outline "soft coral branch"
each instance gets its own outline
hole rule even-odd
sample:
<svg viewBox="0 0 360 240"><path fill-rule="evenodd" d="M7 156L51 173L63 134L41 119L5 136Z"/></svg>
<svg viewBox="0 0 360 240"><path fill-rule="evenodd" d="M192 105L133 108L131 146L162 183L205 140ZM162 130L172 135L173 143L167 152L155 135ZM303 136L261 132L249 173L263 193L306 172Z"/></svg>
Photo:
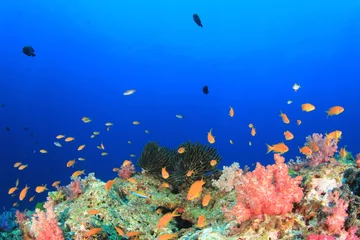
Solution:
<svg viewBox="0 0 360 240"><path fill-rule="evenodd" d="M284 162L284 158L275 153L274 157L276 164L265 167L258 162L254 171L243 174L239 177L239 183L236 188L237 196L237 204L231 209L225 209L225 215L228 217L235 217L238 223L254 218L263 217L264 214L273 215L282 215L291 212L294 202L300 202L303 196L302 188L298 186L302 179L301 175L295 178L291 178L288 173L288 167Z"/></svg>

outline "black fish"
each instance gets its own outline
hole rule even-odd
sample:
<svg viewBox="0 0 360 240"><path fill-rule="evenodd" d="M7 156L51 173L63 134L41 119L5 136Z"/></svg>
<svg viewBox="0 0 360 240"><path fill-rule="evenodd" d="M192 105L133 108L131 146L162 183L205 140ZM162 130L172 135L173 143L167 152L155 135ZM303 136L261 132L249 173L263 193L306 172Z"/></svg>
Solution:
<svg viewBox="0 0 360 240"><path fill-rule="evenodd" d="M7 131L10 131L10 128L9 127L5 127L6 132Z"/></svg>
<svg viewBox="0 0 360 240"><path fill-rule="evenodd" d="M28 127L24 127L24 130L27 131L30 129Z"/></svg>
<svg viewBox="0 0 360 240"><path fill-rule="evenodd" d="M207 95L209 93L208 86L204 86L202 90L203 90L203 93Z"/></svg>
<svg viewBox="0 0 360 240"><path fill-rule="evenodd" d="M202 22L201 24L200 16L199 18L198 14L193 14L193 18L195 22L198 26L203 27Z"/></svg>
<svg viewBox="0 0 360 240"><path fill-rule="evenodd" d="M25 55L35 57L33 56L37 56L33 53L35 52L33 48L30 46L24 46L22 50Z"/></svg>
<svg viewBox="0 0 360 240"><path fill-rule="evenodd" d="M1 104L2 107L5 107L5 104Z"/></svg>

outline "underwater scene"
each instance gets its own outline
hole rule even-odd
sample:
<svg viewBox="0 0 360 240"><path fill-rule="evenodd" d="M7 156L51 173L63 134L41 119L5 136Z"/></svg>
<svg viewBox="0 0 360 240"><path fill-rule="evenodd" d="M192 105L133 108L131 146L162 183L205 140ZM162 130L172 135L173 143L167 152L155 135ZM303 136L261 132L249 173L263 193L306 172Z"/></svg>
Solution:
<svg viewBox="0 0 360 240"><path fill-rule="evenodd" d="M0 196L0 239L74 240L168 240L172 239L191 240L302 240L360 240L360 2L355 0L342 1L234 0L227 1L153 0L86 0L1 0L0 5L0 32L2 41L0 67Z"/></svg>

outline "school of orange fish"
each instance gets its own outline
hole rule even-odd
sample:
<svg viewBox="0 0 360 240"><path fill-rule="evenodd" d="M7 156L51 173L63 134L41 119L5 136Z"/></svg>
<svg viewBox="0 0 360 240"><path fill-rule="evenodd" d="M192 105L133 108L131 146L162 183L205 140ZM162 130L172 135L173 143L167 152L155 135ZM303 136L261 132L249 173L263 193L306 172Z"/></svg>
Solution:
<svg viewBox="0 0 360 240"><path fill-rule="evenodd" d="M200 197L202 191L202 187L206 182L202 180L198 180L191 185L188 191L187 200L193 200ZM272 151L281 154L286 153L289 149L284 142L283 142L272 145L273 146L267 144L267 153ZM156 227L159 228L166 226L170 222L173 217L178 216L178 209L171 213L168 213L161 217ZM299 152L307 156L320 150L314 141L310 146L299 147ZM337 143L341 137L342 132L338 130L325 135L329 146L333 138ZM333 106L327 111L327 117L341 114L344 110L344 108L340 106ZM62 139L67 143L75 141L75 137L73 137L60 134L55 137L58 141ZM310 103L305 103L301 105L302 111L307 112L315 111L315 106ZM26 184L19 193L19 200L22 201L26 198L29 188ZM211 144L215 144L215 137L211 128L207 134L207 141ZM29 164L24 164L21 162L15 162L14 167L21 171L27 168ZM38 194L48 190L47 185L45 184L36 187L34 191ZM9 189L8 194L13 195L18 190L19 184L19 179L17 179L15 186ZM280 117L285 124L289 124L290 120L285 113L280 112ZM203 206L207 206L212 197L208 193L203 199L202 204ZM289 131L285 131L284 134L285 140L289 141L293 139L294 135ZM84 174L84 170L77 170L70 176L74 179ZM105 157L108 153L104 151L105 147L102 141L97 148L101 150L101 155ZM115 179L106 182L105 187L106 190L110 190L115 181ZM257 131L251 122L249 125L251 136L255 136ZM163 178L165 179L169 178L169 173L164 166L161 173ZM198 222L198 226L203 226L206 221L205 216L200 216ZM72 159L66 163L66 167L73 167L76 162L76 159ZM123 96L129 96L135 93L135 88L124 92ZM346 157L347 153L344 147L339 151L340 157ZM108 132L114 124L110 122L104 123ZM235 111L230 105L229 116L231 117L235 117ZM187 151L184 147L181 147L177 150L180 155ZM296 92L300 89L300 85L294 84L292 89ZM86 147L85 143L77 147L77 151L81 151ZM83 117L82 120L85 123L90 123L91 119L87 117ZM99 229L93 229L88 233L91 235L98 233ZM94 131L90 137L94 138L101 133L100 132ZM130 160L125 160L121 166L125 166L132 163ZM46 154L49 152L45 149L41 149L38 151L42 154ZM213 166L217 165L217 161L214 159L209 163ZM53 188L60 184L60 181L55 181L52 185ZM61 142L54 142L55 146L62 147ZM96 214L96 210L89 210L89 214ZM120 228L115 230L120 234L124 234ZM140 121L133 121L133 125L139 125ZM183 116L178 114L176 117L183 120ZM28 199L30 202L34 200L35 195ZM77 161L84 161L84 158L78 157ZM190 171L185 175L190 176L194 173ZM301 125L301 120L297 120L297 125ZM118 171L120 168L114 168L113 171ZM128 181L136 181L132 178L129 178ZM17 202L12 205L17 207L18 203ZM135 157L135 155L131 153L130 157ZM291 99L286 103L291 104ZM145 129L146 134L150 132ZM232 139L229 144L233 144ZM131 145L131 140L127 142ZM166 182L162 185L166 187ZM252 144L250 141L249 143L250 147Z"/></svg>

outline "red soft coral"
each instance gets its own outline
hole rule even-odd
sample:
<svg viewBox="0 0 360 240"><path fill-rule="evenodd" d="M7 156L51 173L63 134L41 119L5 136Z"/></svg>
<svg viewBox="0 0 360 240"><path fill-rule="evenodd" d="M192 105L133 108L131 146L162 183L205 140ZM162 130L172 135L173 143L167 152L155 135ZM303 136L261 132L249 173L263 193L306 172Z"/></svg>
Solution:
<svg viewBox="0 0 360 240"><path fill-rule="evenodd" d="M308 240L335 240L335 238L333 236L321 235L310 234L307 239Z"/></svg>
<svg viewBox="0 0 360 240"><path fill-rule="evenodd" d="M292 211L293 203L296 202L300 202L303 196L303 191L298 185L301 183L302 177L291 178L288 173L288 167L284 162L284 158L278 154L274 154L274 157L276 164L267 166L266 168L259 163L257 163L255 170L239 176L239 183L236 188L237 196L237 204L230 210L225 208L225 215L228 217L235 217L238 223L245 221L252 218L263 217L264 214L273 215L281 215Z"/></svg>
<svg viewBox="0 0 360 240"><path fill-rule="evenodd" d="M332 208L326 208L325 211L329 212L330 216L327 218L326 223L328 227L328 231L336 234L341 232L344 228L345 219L348 215L346 211L348 207L348 203L339 197L339 193L337 190L335 193L329 196L330 201L336 205Z"/></svg>
<svg viewBox="0 0 360 240"><path fill-rule="evenodd" d="M47 201L44 205L46 212L36 209L36 213L33 215L32 220L32 224L31 229L37 240L64 240L63 233L61 229L58 224L54 210L54 203L51 201Z"/></svg>
<svg viewBox="0 0 360 240"><path fill-rule="evenodd" d="M307 158L309 162L309 166L315 166L321 164L321 163L330 162L330 158L334 155L338 148L335 139L328 139L321 134L315 133L311 135L313 136L309 136L305 139L307 140L306 146L307 144L311 149L314 143L318 146L319 150L315 152L315 151L309 156Z"/></svg>
<svg viewBox="0 0 360 240"><path fill-rule="evenodd" d="M131 164L128 164L121 166L120 170L118 172L118 176L121 178L127 179L131 177L135 172L135 169L134 164L130 163Z"/></svg>

